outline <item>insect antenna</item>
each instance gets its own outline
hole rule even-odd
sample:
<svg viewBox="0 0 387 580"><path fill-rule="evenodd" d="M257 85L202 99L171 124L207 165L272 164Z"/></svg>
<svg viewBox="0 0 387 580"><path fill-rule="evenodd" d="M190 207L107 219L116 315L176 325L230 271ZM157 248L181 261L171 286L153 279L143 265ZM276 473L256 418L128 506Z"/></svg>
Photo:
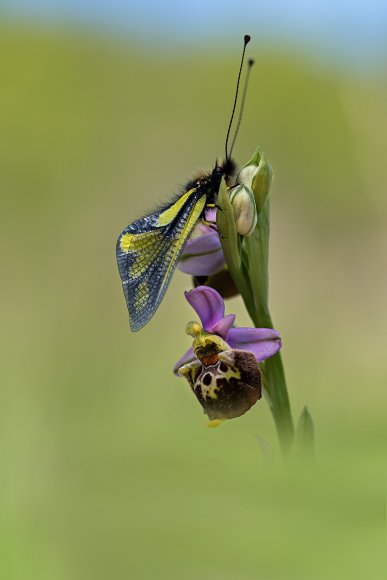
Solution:
<svg viewBox="0 0 387 580"><path fill-rule="evenodd" d="M251 38L249 35L244 35L244 45L240 65L238 76L236 89L233 106L232 112L228 128L226 137L225 148L226 159L227 161L230 157L227 149L230 132L234 116L236 106L238 97L239 86L240 80L243 64L246 47Z"/></svg>
<svg viewBox="0 0 387 580"><path fill-rule="evenodd" d="M237 124L234 135L230 150L229 156L231 157L234 146L239 130L243 114L244 109L247 90L249 81L250 73L251 69L255 61L252 59L248 59L248 67L242 96L240 110L238 118Z"/></svg>

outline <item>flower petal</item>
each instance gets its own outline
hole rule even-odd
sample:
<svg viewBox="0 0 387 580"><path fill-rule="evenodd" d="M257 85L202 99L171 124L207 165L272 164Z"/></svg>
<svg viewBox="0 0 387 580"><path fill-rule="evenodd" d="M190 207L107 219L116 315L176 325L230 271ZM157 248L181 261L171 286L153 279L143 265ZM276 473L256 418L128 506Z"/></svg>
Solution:
<svg viewBox="0 0 387 580"><path fill-rule="evenodd" d="M177 362L174 366L173 371L175 375L179 376L177 371L180 367L193 361L197 359L192 348L191 346Z"/></svg>
<svg viewBox="0 0 387 580"><path fill-rule="evenodd" d="M233 324L235 320L235 315L233 314L229 314L231 315L228 315L223 318L212 327L212 332L218 335L224 339L226 339L227 335Z"/></svg>
<svg viewBox="0 0 387 580"><path fill-rule="evenodd" d="M189 239L184 249L183 254L190 253L188 254L197 253L205 253L213 251L214 249L221 248L221 244L218 233L206 226L202 226L201 231L202 231L201 235L196 236Z"/></svg>
<svg viewBox="0 0 387 580"><path fill-rule="evenodd" d="M214 208L210 208L212 209L206 209L205 212L205 219L210 222L216 223L216 209ZM207 227L209 226L204 226Z"/></svg>
<svg viewBox="0 0 387 580"><path fill-rule="evenodd" d="M262 361L277 353L280 349L282 344L281 342L280 335L277 330L262 328L243 328L231 328L228 333L226 340L230 347L237 349L246 350L252 352L255 356L258 362Z"/></svg>
<svg viewBox="0 0 387 580"><path fill-rule="evenodd" d="M207 331L211 332L213 327L224 317L224 303L222 298L216 290L206 286L199 286L185 293L186 299L198 315L202 323L203 328Z"/></svg>
<svg viewBox="0 0 387 580"><path fill-rule="evenodd" d="M190 239L187 243L185 247L178 266L179 270L187 274L194 276L208 276L216 273L222 270L225 264L225 261L218 234L207 227L209 231L197 237Z"/></svg>

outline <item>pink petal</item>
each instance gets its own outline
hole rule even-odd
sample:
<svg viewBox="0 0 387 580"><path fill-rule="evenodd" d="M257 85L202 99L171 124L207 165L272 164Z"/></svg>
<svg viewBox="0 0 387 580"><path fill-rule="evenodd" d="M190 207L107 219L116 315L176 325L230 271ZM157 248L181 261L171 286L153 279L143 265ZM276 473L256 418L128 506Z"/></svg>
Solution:
<svg viewBox="0 0 387 580"><path fill-rule="evenodd" d="M182 255L191 254L207 253L216 249L221 248L221 244L218 233L207 226L206 229L202 234L195 237L190 238L187 243L185 247Z"/></svg>
<svg viewBox="0 0 387 580"><path fill-rule="evenodd" d="M213 326L211 332L212 332L220 336L224 339L226 339L227 335L233 324L235 320L235 315L233 314L229 314L223 318Z"/></svg>
<svg viewBox="0 0 387 580"><path fill-rule="evenodd" d="M211 233L191 239L186 245L178 265L179 270L187 274L194 276L208 276L216 273L222 270L225 264L224 256L218 235L215 233Z"/></svg>
<svg viewBox="0 0 387 580"><path fill-rule="evenodd" d="M205 219L210 222L216 223L216 209L206 209L205 214ZM207 225L206 227L208 227Z"/></svg>
<svg viewBox="0 0 387 580"><path fill-rule="evenodd" d="M231 348L246 350L252 352L258 361L258 363L277 353L280 349L282 344L279 333L275 329L255 328L231 328L228 333L227 337L227 341Z"/></svg>
<svg viewBox="0 0 387 580"><path fill-rule="evenodd" d="M222 298L218 292L212 288L204 286L199 286L185 293L185 296L190 305L191 305L201 320L203 328L208 331L211 332L213 328L224 316L224 303Z"/></svg>

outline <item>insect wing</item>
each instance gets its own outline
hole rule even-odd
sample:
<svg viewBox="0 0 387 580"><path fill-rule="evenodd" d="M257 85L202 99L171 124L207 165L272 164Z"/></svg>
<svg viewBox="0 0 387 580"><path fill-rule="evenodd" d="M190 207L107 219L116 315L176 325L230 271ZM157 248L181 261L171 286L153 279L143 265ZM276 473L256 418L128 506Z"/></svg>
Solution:
<svg viewBox="0 0 387 580"><path fill-rule="evenodd" d="M134 331L140 330L151 318L161 302L188 238L201 215L206 203L206 195L194 187L182 195L179 199L169 206L151 215L140 219L127 227L120 235L117 242L116 252L118 265L129 314L130 327Z"/></svg>

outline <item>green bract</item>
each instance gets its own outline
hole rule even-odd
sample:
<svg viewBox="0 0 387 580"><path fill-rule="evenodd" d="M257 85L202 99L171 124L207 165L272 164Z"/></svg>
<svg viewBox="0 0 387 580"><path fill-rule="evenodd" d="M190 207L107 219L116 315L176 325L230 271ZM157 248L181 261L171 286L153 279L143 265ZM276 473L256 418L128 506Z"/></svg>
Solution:
<svg viewBox="0 0 387 580"><path fill-rule="evenodd" d="M296 452L303 457L307 457L313 455L314 447L314 427L313 423L312 418L307 407L305 406L302 412L296 427L295 442Z"/></svg>
<svg viewBox="0 0 387 580"><path fill-rule="evenodd" d="M263 154L258 147L251 159L243 166L238 175L237 182L249 187L253 191L256 207L258 212L262 211L269 194L273 175L272 169L264 153Z"/></svg>

